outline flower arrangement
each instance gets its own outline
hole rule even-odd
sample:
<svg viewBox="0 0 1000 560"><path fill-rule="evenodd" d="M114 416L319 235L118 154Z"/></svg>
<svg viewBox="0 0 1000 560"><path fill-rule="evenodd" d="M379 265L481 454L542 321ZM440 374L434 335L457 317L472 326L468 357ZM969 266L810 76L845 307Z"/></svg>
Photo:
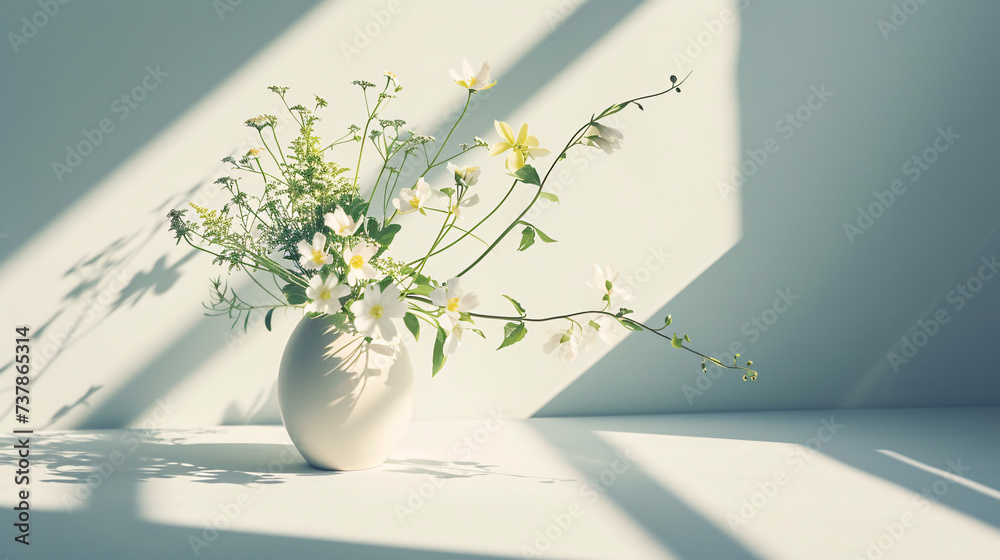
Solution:
<svg viewBox="0 0 1000 560"><path fill-rule="evenodd" d="M611 105L583 122L540 175L533 163L551 155L523 123L516 132L507 122L494 121L498 140L491 144L480 138L458 145L450 155L442 157L452 135L466 113L474 95L495 86L488 62L477 72L464 60L461 72L450 71L455 83L467 91L466 104L443 141L406 129L404 120L380 118L403 88L393 73L385 72L382 88L369 81L354 81L364 97L365 119L328 145L316 133L319 112L329 105L317 95L312 108L288 102L288 88L273 86L299 133L285 148L277 135L278 116L262 115L245 121L255 131L261 145L238 158L224 158L235 174L216 181L231 197L220 210L191 205L198 219L185 219L186 208L169 211L170 228L178 241L214 256L214 262L245 273L269 299L264 303L251 302L220 278L213 279L209 309L247 325L251 312L266 310L265 325L270 331L272 314L276 308L299 307L311 318L324 317L335 328L374 350L399 341L401 323L418 341L423 322L434 336L432 375L436 375L470 332L486 338L477 321L504 321L501 350L524 339L529 323L558 322L563 325L546 339L542 349L571 361L598 338L609 343L621 336L619 329L650 332L700 357L703 371L710 362L727 369L742 371L744 381L757 379L751 362L727 364L689 348L690 337L662 333L672 323L669 314L656 329L631 318L631 309L612 305L634 299L618 282L618 273L613 267L593 265L593 286L601 295L602 307L549 317L532 317L515 298L504 295L515 311L510 316L478 313L479 298L461 279L514 230L520 231L519 252L539 241L552 244L556 240L523 219L539 198L558 202L558 196L545 190L547 179L571 149L600 149L610 154L621 147L622 133L601 121L645 100L680 91L683 81L671 75L668 89ZM506 158L505 166L511 185L499 203L475 224L460 226L481 200L477 191L483 169L451 163L458 156L481 150ZM401 228L397 218L414 212L434 221L437 233L427 252L412 260L401 260L389 251ZM429 260L460 243L472 241L486 245L484 251L462 270L443 282L423 273ZM474 233L495 215L519 185L535 190L533 199L490 243ZM380 171L372 184L362 185L359 170L365 155L381 159ZM342 146L356 146L354 171L326 158ZM424 177L445 163L452 179L447 186L432 187ZM424 170L414 182L399 184L408 163Z"/></svg>

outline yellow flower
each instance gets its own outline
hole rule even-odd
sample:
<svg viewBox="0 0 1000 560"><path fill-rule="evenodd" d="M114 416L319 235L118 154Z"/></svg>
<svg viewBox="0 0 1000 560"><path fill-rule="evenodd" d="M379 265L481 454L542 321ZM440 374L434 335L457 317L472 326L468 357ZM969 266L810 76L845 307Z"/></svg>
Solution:
<svg viewBox="0 0 1000 560"><path fill-rule="evenodd" d="M466 59L463 59L462 71L461 75L453 69L449 71L455 82L459 85L474 92L482 91L490 88L497 84L495 80L489 83L491 68L489 62L484 62L478 74L474 73L472 67Z"/></svg>
<svg viewBox="0 0 1000 560"><path fill-rule="evenodd" d="M511 154L507 157L506 165L508 169L513 172L524 166L526 157L532 159L550 154L549 150L538 148L538 139L534 136L528 134L528 127L526 123L522 125L515 139L512 129L506 122L495 121L495 128L502 138L501 142L495 143L492 147L490 155L495 156L511 149Z"/></svg>

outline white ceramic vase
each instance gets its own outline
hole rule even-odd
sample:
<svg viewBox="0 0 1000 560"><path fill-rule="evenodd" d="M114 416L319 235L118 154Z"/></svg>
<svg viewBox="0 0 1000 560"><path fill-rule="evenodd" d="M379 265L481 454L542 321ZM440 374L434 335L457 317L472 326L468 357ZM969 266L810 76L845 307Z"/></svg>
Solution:
<svg viewBox="0 0 1000 560"><path fill-rule="evenodd" d="M387 346L370 347L357 335L343 334L332 327L328 319L304 317L291 334L281 361L278 382L278 399L283 423L294 444L310 465L325 470L359 470L381 466L401 441L410 423L412 412L413 376L409 355L401 342L394 349ZM386 352L395 354L394 359L386 356Z"/></svg>

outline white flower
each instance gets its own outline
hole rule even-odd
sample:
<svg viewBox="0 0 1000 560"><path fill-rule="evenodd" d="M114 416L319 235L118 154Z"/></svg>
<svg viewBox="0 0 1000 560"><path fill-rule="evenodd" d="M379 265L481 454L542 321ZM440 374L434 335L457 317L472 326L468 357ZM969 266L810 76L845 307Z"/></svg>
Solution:
<svg viewBox="0 0 1000 560"><path fill-rule="evenodd" d="M581 336L581 349L585 350L589 350L596 338L600 338L605 344L615 344L621 336L617 329L618 322L614 319L606 315L602 315L588 322L583 328L585 330ZM591 323L597 324L597 329Z"/></svg>
<svg viewBox="0 0 1000 560"><path fill-rule="evenodd" d="M326 252L326 236L318 231L314 236L313 240L311 244L303 240L299 242L297 246L298 250L301 255L299 262L302 267L307 270L317 270L328 264L332 264L333 256Z"/></svg>
<svg viewBox="0 0 1000 560"><path fill-rule="evenodd" d="M393 284L388 285L382 292L376 284L370 284L365 287L363 299L355 302L351 305L351 311L355 316L354 324L358 331L366 336L374 339L389 340L396 336L398 331L392 319L401 319L405 314L407 309L407 304L399 299L400 293L399 289Z"/></svg>
<svg viewBox="0 0 1000 560"><path fill-rule="evenodd" d="M352 286L356 285L360 281L373 279L377 277L377 272L369 263L370 259L374 256L378 249L378 247L366 241L362 241L353 248L346 248L343 253L343 258L348 270L347 279L348 284Z"/></svg>
<svg viewBox="0 0 1000 560"><path fill-rule="evenodd" d="M479 167L471 166L462 167L460 168L452 163L447 163L447 169L454 174L456 182L462 181L466 186L471 187L477 183L481 171Z"/></svg>
<svg viewBox="0 0 1000 560"><path fill-rule="evenodd" d="M450 355L455 353L458 349L461 343L462 335L465 327L461 321L455 321L454 324L448 325L442 325L447 333L443 348L444 355Z"/></svg>
<svg viewBox="0 0 1000 560"><path fill-rule="evenodd" d="M449 208L449 212L458 218L465 219L462 215L462 208L468 208L474 206L479 203L479 194L475 194L472 196L463 200L459 203L451 204ZM446 206L447 206L451 198L441 193L442 198Z"/></svg>
<svg viewBox="0 0 1000 560"><path fill-rule="evenodd" d="M478 296L473 292L466 293L462 290L460 278L454 277L447 281L445 286L439 287L432 291L430 295L433 304L445 309L440 319L444 323L448 324L446 330L459 320L463 312L467 313L476 308L479 304Z"/></svg>
<svg viewBox="0 0 1000 560"><path fill-rule="evenodd" d="M465 88L476 92L488 89L495 85L496 81L489 83L491 68L489 62L484 62L479 72L475 73L467 60L463 58L461 74L452 69L450 70L450 74L457 84Z"/></svg>
<svg viewBox="0 0 1000 560"><path fill-rule="evenodd" d="M621 149L621 141L625 138L619 129L602 125L594 122L584 133L588 145L598 147L610 155L616 149Z"/></svg>
<svg viewBox="0 0 1000 560"><path fill-rule="evenodd" d="M401 214L407 214L415 211L419 211L423 214L425 213L423 209L427 201L431 195L431 186L421 177L414 189L405 188L400 190L400 198L393 199L393 203L397 210Z"/></svg>
<svg viewBox="0 0 1000 560"><path fill-rule="evenodd" d="M618 278L619 273L614 267L610 266L601 267L595 263L592 269L594 277L594 285L587 284L600 291L610 298L619 297L626 301L631 301L635 298L625 288L613 286Z"/></svg>
<svg viewBox="0 0 1000 560"><path fill-rule="evenodd" d="M557 348L559 349L559 357L565 361L571 361L575 360L578 354L580 341L578 335L567 330L560 331L550 331L551 336L543 345L543 351L548 354Z"/></svg>
<svg viewBox="0 0 1000 560"><path fill-rule="evenodd" d="M312 300L305 308L305 312L316 312L330 314L336 313L340 307L339 299L349 294L352 291L346 286L339 283L339 278L334 274L330 274L325 281L317 274L310 279L306 292L307 297Z"/></svg>
<svg viewBox="0 0 1000 560"><path fill-rule="evenodd" d="M332 229L335 234L342 237L346 237L354 234L363 222L363 218L355 222L352 217L347 214L342 208L338 207L331 213L324 214L324 221L326 225Z"/></svg>

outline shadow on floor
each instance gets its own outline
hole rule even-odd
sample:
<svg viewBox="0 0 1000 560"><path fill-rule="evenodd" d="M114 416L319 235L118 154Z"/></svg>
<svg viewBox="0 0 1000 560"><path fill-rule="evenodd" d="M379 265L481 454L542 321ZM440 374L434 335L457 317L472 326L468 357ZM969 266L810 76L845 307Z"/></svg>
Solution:
<svg viewBox="0 0 1000 560"><path fill-rule="evenodd" d="M983 443L995 440L996 426L1000 425L1000 408L939 409L788 411L766 413L721 413L650 417L599 417L580 419L539 419L533 424L557 446L572 451L575 447L566 445L564 432L582 430L649 434L789 443L816 450L828 457L918 494L924 494L944 505L1000 529L1000 449ZM956 468L972 485L949 483L943 496L930 491L936 481L949 479L942 473ZM833 425L837 434L821 433L830 440L824 443L817 438L819 428ZM588 436L586 445L607 446ZM671 507L673 499L668 496L665 503Z"/></svg>

